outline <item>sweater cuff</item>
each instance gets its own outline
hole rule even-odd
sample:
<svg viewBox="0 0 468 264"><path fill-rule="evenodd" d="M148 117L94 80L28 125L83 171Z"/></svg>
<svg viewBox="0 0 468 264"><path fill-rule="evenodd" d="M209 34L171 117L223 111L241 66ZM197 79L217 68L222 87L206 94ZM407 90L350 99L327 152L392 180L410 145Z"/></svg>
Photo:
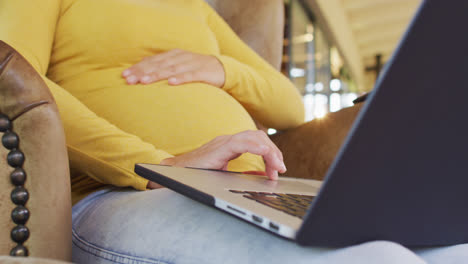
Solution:
<svg viewBox="0 0 468 264"><path fill-rule="evenodd" d="M242 65L241 63L240 63L236 60L230 57L222 55L214 55L221 63L223 66L225 74L225 82L223 86L221 88L226 91L228 91L233 88L237 86L239 83L240 74L239 70Z"/></svg>
<svg viewBox="0 0 468 264"><path fill-rule="evenodd" d="M147 188L147 187L149 180L146 179L140 176L136 177L133 187L137 190L143 191L148 189Z"/></svg>

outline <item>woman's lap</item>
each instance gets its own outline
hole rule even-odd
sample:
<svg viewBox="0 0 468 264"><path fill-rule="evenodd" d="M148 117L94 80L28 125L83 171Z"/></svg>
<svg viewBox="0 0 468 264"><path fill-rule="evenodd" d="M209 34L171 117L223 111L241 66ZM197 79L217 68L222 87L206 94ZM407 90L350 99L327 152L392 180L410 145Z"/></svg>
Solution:
<svg viewBox="0 0 468 264"><path fill-rule="evenodd" d="M292 242L282 239L214 209L193 201L167 189L161 189L143 192L126 189L111 188L93 193L73 207L73 261L77 263L248 263L394 263L424 263L424 261L411 251L395 243L383 241L377 241L342 249L330 249L299 246ZM431 254L434 250L420 253L427 259L437 259L438 254ZM443 248L441 253L448 252L460 254L461 250Z"/></svg>

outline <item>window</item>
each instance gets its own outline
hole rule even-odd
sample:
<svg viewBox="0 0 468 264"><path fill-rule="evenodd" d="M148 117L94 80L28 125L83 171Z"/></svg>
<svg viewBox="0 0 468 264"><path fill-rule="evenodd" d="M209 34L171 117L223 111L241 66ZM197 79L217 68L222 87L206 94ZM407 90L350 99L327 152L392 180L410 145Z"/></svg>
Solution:
<svg viewBox="0 0 468 264"><path fill-rule="evenodd" d="M312 12L303 0L290 0L285 2L285 33L283 57L282 71L295 85L303 96L306 114L306 121L325 116L329 112L333 112L349 106L353 106L352 100L356 99L355 87L347 69L338 51L329 40L321 28L316 22Z"/></svg>

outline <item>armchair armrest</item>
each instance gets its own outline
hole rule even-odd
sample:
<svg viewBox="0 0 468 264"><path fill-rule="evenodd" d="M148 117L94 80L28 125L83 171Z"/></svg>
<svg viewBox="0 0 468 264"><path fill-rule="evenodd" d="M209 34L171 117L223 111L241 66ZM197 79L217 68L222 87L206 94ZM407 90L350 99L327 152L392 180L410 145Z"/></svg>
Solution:
<svg viewBox="0 0 468 264"><path fill-rule="evenodd" d="M283 153L285 165L289 170L285 173L289 176L299 178L305 178L321 180L325 177L326 173L346 138L351 127L363 104L358 104L329 114L321 119L315 119L300 126L292 129L281 132L271 136L272 140Z"/></svg>
<svg viewBox="0 0 468 264"><path fill-rule="evenodd" d="M37 257L65 260L71 260L71 205L70 182L67 153L64 134L58 112L53 98L48 88L40 76L22 56L6 43L0 41L0 135L2 142L0 151L0 255L29 255Z"/></svg>

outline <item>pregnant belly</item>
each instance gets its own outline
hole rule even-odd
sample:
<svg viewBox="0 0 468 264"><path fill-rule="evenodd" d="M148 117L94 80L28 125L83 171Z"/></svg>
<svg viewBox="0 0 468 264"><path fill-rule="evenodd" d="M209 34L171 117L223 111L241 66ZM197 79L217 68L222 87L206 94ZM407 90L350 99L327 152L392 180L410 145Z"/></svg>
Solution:
<svg viewBox="0 0 468 264"><path fill-rule="evenodd" d="M176 155L190 151L198 147L219 135L231 134L250 129L256 129L250 116L242 106L231 96L219 88L200 83L194 83L177 86L169 86L166 81L153 84L132 86L124 85L117 85L111 88L97 90L80 98L86 105L98 115L106 119L124 131L138 136L144 140L153 144L157 148L165 150L170 153Z"/></svg>

